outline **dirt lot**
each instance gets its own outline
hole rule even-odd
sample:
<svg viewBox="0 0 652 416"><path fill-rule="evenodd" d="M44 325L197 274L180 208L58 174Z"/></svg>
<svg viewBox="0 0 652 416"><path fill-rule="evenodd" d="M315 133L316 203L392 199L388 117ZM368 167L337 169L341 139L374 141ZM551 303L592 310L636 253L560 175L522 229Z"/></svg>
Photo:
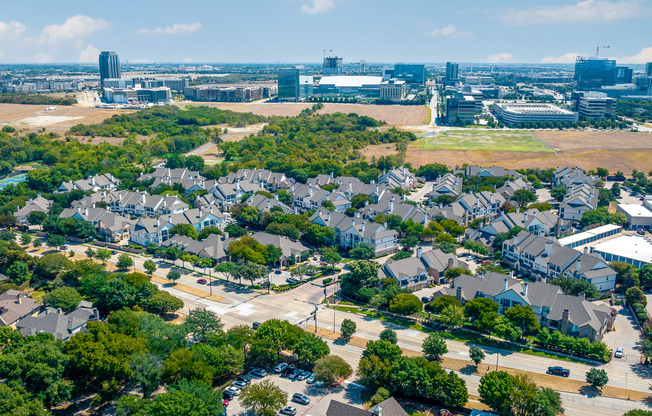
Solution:
<svg viewBox="0 0 652 416"><path fill-rule="evenodd" d="M406 106L394 105L384 106L353 104L324 103L324 107L317 113L322 114L331 114L336 112L349 113L354 113L367 116L384 121L391 125L401 126L406 125L417 125L425 123L427 112L425 106ZM192 103L174 103L181 106L190 105L203 105L238 112L249 112L265 116L296 116L304 109L312 107L313 103L267 103L263 102L245 103L236 103L194 102Z"/></svg>
<svg viewBox="0 0 652 416"><path fill-rule="evenodd" d="M65 133L71 126L82 123L87 124L98 123L115 114L123 114L132 110L102 109L77 106L56 106L57 110L45 111L46 105L0 104L0 123L8 123L14 126L17 130L27 132L38 131L44 128L46 132L51 132L59 134Z"/></svg>
<svg viewBox="0 0 652 416"><path fill-rule="evenodd" d="M548 131L535 133L537 137L554 149L555 153L531 152L518 152L479 150L437 150L429 151L412 144L408 149L406 160L416 166L432 163L444 163L452 167L459 166L465 163L489 166L498 165L513 169L532 167L547 168L561 166L578 166L583 169L594 169L598 167L604 167L614 172L620 170L628 174L634 169L648 172L652 164L652 134L625 132L573 132ZM394 145L383 144L368 147L363 153L369 158L396 153Z"/></svg>

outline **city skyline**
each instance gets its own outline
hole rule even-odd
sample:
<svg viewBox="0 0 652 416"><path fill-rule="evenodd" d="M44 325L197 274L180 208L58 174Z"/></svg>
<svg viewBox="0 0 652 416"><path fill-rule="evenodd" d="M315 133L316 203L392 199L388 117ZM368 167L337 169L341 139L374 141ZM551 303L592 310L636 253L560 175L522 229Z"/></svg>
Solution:
<svg viewBox="0 0 652 416"><path fill-rule="evenodd" d="M641 64L652 60L652 30L647 24L652 14L652 4L643 0L531 1L525 6L515 0L503 1L500 6L488 7L482 1L470 0L463 7L453 2L415 0L402 5L404 12L398 14L395 5L387 0L257 0L217 4L203 0L180 2L173 0L143 0L135 4L122 0L114 1L111 6L73 0L55 7L48 3L28 9L17 3L5 4L0 23L0 63L96 63L100 50L113 50L119 53L122 61L132 63L177 62L266 63L321 62L324 49L344 58L344 64L365 60L369 62L435 62L456 61L462 63L572 63L577 55L594 56L598 44L609 47L600 50L600 56L612 58L623 64Z"/></svg>

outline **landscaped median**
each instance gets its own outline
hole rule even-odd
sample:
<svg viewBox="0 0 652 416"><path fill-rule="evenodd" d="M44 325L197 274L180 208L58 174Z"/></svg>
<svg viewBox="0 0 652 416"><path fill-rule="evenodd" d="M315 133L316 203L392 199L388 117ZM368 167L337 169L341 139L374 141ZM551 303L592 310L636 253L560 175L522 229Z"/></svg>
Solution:
<svg viewBox="0 0 652 416"><path fill-rule="evenodd" d="M580 394L583 394L590 385L583 381L554 376L509 368L501 365L498 369L512 375L525 374L540 387L546 387L557 391ZM498 370L494 364L482 364L476 368L469 360L457 359L444 356L440 360L442 367L459 372L459 371L473 367L473 373L481 377L486 373ZM649 397L649 393L617 387L607 385L603 387L600 395L603 397L639 401L646 401ZM313 324L306 327L306 332L314 333L319 336L334 341L342 341L343 339L339 332L318 327L316 333ZM345 342L349 345L364 349L370 340L358 337L352 336ZM408 356L423 356L422 352L402 348L403 355Z"/></svg>

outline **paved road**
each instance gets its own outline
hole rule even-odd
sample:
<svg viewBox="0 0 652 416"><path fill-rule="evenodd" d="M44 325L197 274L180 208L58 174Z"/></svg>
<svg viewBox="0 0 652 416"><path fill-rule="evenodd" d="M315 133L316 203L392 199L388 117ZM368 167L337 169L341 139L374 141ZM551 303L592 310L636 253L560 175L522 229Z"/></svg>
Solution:
<svg viewBox="0 0 652 416"><path fill-rule="evenodd" d="M226 297L224 301L216 302L188 294L167 286L161 287L186 302L185 312L196 307L203 306L218 313L227 328L237 325L245 324L249 325L256 321L262 322L271 318L284 319L304 327L315 324L309 315L314 309L314 304L320 303L324 296L322 288L308 283L288 292L268 295L235 285L231 285L218 281L213 288L214 293ZM391 328L397 331L398 345L405 349L419 351L426 334L387 322L371 319L358 315L327 309L320 306L317 315L317 325L322 328L338 331L343 319L348 318L356 322L357 328L356 336L366 339L377 339L382 329ZM494 363L499 353L499 366L539 373L543 373L548 366L561 365L558 360L525 354L508 352L485 348L488 363ZM627 360L615 360L603 367L609 375L609 385L647 392L650 378L640 376L636 371L638 367ZM587 415L598 415L597 409L618 409L626 407L619 401L602 397L590 398L585 396L564 394L564 404L577 405L577 412L568 414ZM356 368L363 349L350 345L341 345L328 341L332 352L340 356ZM461 342L447 340L449 352L447 356L459 359L467 359L469 346ZM571 379L584 380L584 375L591 366L579 363L563 362L562 366L571 369ZM477 388L477 376L464 376L472 395ZM186 275L181 280L184 284L195 285L196 276ZM143 270L142 264L147 258L134 256L136 269ZM80 254L86 250L86 246L70 244L71 249ZM156 270L157 275L165 276L167 269ZM329 296L336 288L332 286L327 289ZM196 285L205 290L206 286ZM115 255L110 261L116 261Z"/></svg>

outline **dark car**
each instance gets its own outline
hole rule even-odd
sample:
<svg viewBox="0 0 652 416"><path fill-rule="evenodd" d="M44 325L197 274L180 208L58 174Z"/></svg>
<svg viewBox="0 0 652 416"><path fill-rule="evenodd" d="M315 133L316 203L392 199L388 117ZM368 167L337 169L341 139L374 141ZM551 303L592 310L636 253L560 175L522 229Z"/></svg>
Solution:
<svg viewBox="0 0 652 416"><path fill-rule="evenodd" d="M238 376L236 380L239 381L243 382L248 385L249 384L251 383L251 379L249 376L245 375L240 375L242 376Z"/></svg>
<svg viewBox="0 0 652 416"><path fill-rule="evenodd" d="M257 330L260 325L263 325L259 322L256 322L252 323L252 328L253 330Z"/></svg>
<svg viewBox="0 0 652 416"><path fill-rule="evenodd" d="M276 269L275 271L274 269L274 274L278 274L276 275L282 274L282 271L280 269Z"/></svg>
<svg viewBox="0 0 652 416"><path fill-rule="evenodd" d="M562 367L557 366L555 367L548 367L547 373L552 375L556 375L564 377L568 377L570 373L570 370Z"/></svg>
<svg viewBox="0 0 652 416"><path fill-rule="evenodd" d="M307 405L310 404L310 398L300 393L295 393L292 397L292 401L303 405Z"/></svg>
<svg viewBox="0 0 652 416"><path fill-rule="evenodd" d="M428 304L430 302L430 298L426 296L425 296L421 298L421 300L424 304Z"/></svg>
<svg viewBox="0 0 652 416"><path fill-rule="evenodd" d="M117 251L115 250L111 250L111 254L113 255L117 254Z"/></svg>
<svg viewBox="0 0 652 416"><path fill-rule="evenodd" d="M253 376L261 378L265 376L266 376L267 373L264 369L260 368L255 368L250 372Z"/></svg>
<svg viewBox="0 0 652 416"><path fill-rule="evenodd" d="M64 245L62 246L61 247L60 245L59 250L65 251L66 250L68 250L68 246Z"/></svg>
<svg viewBox="0 0 652 416"><path fill-rule="evenodd" d="M207 280L202 278L198 279L197 282L199 284L203 284L201 285L207 284Z"/></svg>
<svg viewBox="0 0 652 416"><path fill-rule="evenodd" d="M290 366L286 367L281 373L281 377L288 377L296 370L294 367Z"/></svg>
<svg viewBox="0 0 652 416"><path fill-rule="evenodd" d="M225 400L232 401L235 396L231 391L225 390L223 392L223 399Z"/></svg>
<svg viewBox="0 0 652 416"><path fill-rule="evenodd" d="M637 232L637 234L641 235L645 235L645 231L641 229L638 229Z"/></svg>

